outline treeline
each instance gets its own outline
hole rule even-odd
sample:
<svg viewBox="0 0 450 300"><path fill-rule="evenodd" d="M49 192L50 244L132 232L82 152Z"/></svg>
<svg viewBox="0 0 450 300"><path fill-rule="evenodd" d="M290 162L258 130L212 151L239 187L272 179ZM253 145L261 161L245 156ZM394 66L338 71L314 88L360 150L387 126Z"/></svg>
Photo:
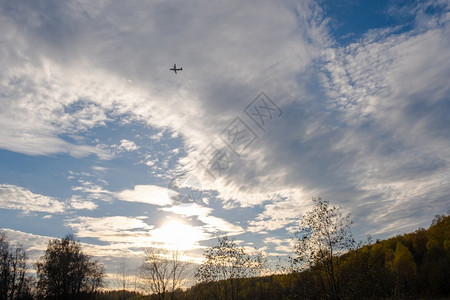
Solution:
<svg viewBox="0 0 450 300"><path fill-rule="evenodd" d="M109 291L101 291L96 295L95 300L128 300L141 299L145 299L145 296L141 293L132 291L122 290L111 290Z"/></svg>
<svg viewBox="0 0 450 300"><path fill-rule="evenodd" d="M218 282L202 282L186 290L178 299L328 299L364 299L409 298L443 298L450 297L450 216L436 216L428 230L421 228L412 233L406 234L359 247L333 259L335 280L337 284L337 289L335 294L331 292L330 282L332 281L327 272L323 261L317 261L306 270L284 274L261 277L230 279ZM240 285L239 293L232 298L226 294L226 286Z"/></svg>

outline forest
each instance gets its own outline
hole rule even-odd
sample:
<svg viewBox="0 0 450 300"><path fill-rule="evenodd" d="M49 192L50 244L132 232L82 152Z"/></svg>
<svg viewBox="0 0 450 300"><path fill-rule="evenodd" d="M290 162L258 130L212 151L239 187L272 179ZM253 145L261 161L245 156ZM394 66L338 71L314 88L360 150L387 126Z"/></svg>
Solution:
<svg viewBox="0 0 450 300"><path fill-rule="evenodd" d="M267 270L267 258L262 252L250 253L234 240L225 236L219 237L216 245L206 248L203 265L193 266L182 260L177 251L160 252L153 249L146 249L144 262L139 269L139 282L132 291L124 283L123 290L111 290L105 283L106 274L103 266L82 251L81 244L71 236L49 241L47 249L38 262L30 266L26 252L21 245L9 245L7 235L0 231L0 299L158 299L221 299L225 300L252 299L399 299L414 298L433 299L450 297L450 215L437 215L428 229L420 228L414 232L396 236L385 240L373 240L369 237L366 242L355 242L350 231L350 215L342 215L341 208L319 198L313 198L315 205L314 209L306 213L300 221L301 229L297 234L293 254L275 270ZM181 289L191 269L197 283L187 288ZM30 275L32 270L36 270L36 275Z"/></svg>

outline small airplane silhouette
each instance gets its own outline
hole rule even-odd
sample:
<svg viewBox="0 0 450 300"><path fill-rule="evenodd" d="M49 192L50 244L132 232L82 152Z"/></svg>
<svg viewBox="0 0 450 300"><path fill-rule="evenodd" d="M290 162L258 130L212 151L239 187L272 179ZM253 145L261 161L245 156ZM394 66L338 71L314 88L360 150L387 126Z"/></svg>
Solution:
<svg viewBox="0 0 450 300"><path fill-rule="evenodd" d="M174 64L173 68L169 69L170 70L175 72L176 75L177 73L177 71L181 71L184 69L182 67L177 69L176 66L176 64Z"/></svg>

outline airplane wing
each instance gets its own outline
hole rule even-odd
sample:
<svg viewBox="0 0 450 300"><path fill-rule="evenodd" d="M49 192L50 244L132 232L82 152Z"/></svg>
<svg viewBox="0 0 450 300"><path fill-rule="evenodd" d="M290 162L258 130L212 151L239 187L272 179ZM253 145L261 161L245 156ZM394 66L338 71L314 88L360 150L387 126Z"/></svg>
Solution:
<svg viewBox="0 0 450 300"><path fill-rule="evenodd" d="M182 68L178 69L176 68L176 64L174 64L173 68L168 69L175 72L176 75L178 70L179 71L183 69Z"/></svg>

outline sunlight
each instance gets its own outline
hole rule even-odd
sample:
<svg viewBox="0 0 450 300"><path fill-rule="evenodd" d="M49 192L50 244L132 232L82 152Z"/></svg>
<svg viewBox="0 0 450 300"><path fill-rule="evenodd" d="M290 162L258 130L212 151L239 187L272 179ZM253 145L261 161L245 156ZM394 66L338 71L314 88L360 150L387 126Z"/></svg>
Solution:
<svg viewBox="0 0 450 300"><path fill-rule="evenodd" d="M152 236L152 242L165 245L164 247L170 250L179 250L184 251L194 249L199 247L198 242L207 239L201 228L192 226L183 222L176 220L172 220L165 223L160 227L156 229L151 232Z"/></svg>

